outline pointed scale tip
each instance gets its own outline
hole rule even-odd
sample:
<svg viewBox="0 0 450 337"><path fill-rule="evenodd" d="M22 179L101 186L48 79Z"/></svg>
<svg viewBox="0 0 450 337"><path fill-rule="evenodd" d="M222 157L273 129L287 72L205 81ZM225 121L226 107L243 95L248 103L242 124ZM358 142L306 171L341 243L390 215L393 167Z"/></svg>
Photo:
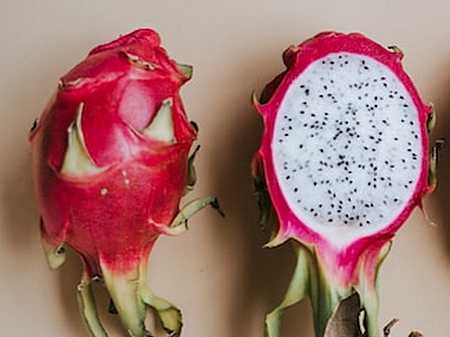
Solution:
<svg viewBox="0 0 450 337"><path fill-rule="evenodd" d="M253 105L257 111L260 115L264 115L265 113L264 108L263 110L263 105L260 103L255 90L254 92L253 90L252 94L251 99Z"/></svg>
<svg viewBox="0 0 450 337"><path fill-rule="evenodd" d="M186 80L190 80L192 78L193 72L193 66L185 64L178 64L177 62L177 67L180 72L184 76Z"/></svg>
<svg viewBox="0 0 450 337"><path fill-rule="evenodd" d="M437 223L432 220L428 212L423 203L423 199L422 201L421 199L418 206L421 211L424 218L428 225L429 225L432 227L436 227L438 226Z"/></svg>
<svg viewBox="0 0 450 337"><path fill-rule="evenodd" d="M82 177L102 172L104 168L97 167L90 155L85 144L81 122L84 105L83 101L78 106L74 121L70 125L67 131L68 133L68 143L61 171L62 174L75 177Z"/></svg>
<svg viewBox="0 0 450 337"><path fill-rule="evenodd" d="M282 59L285 66L289 68L290 67L292 66L294 59L295 56L299 49L299 47L294 45L290 45L289 47L285 49L282 55Z"/></svg>
<svg viewBox="0 0 450 337"><path fill-rule="evenodd" d="M396 45L392 45L387 47L393 53L397 56L399 61L403 59L404 55L404 54L401 49L397 46Z"/></svg>
<svg viewBox="0 0 450 337"><path fill-rule="evenodd" d="M428 186L425 193L428 194L432 193L436 188L438 183L437 170L438 169L439 155L440 152L445 145L445 139L443 138L440 138L436 139L435 143L431 148L431 150L429 162L429 167Z"/></svg>
<svg viewBox="0 0 450 337"><path fill-rule="evenodd" d="M142 132L149 137L154 139L160 141L171 143L175 143L175 138L172 113L173 99L171 98L166 98L162 103L161 108L157 112L150 124Z"/></svg>
<svg viewBox="0 0 450 337"><path fill-rule="evenodd" d="M431 133L434 128L436 124L436 112L432 103L431 102L428 106L428 111L427 126L427 130L430 135Z"/></svg>
<svg viewBox="0 0 450 337"><path fill-rule="evenodd" d="M288 240L290 238L283 236L279 231L278 234L262 247L265 248L273 248L278 246L282 244Z"/></svg>

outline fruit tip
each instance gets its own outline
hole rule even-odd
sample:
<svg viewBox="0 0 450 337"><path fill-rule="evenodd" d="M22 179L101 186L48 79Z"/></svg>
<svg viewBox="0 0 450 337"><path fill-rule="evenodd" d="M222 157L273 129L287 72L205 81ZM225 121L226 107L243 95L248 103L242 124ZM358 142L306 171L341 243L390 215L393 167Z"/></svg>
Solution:
<svg viewBox="0 0 450 337"><path fill-rule="evenodd" d="M252 105L253 105L259 114L263 115L264 113L263 108L261 103L260 103L255 90L252 93L251 97L251 101Z"/></svg>
<svg viewBox="0 0 450 337"><path fill-rule="evenodd" d="M298 52L299 48L298 46L291 44L291 45L287 47L284 51L282 55L282 59L285 66L289 68L292 65L294 56Z"/></svg>
<svg viewBox="0 0 450 337"><path fill-rule="evenodd" d="M193 72L193 67L192 65L182 64L177 63L176 65L179 71L184 77L186 81L190 80L192 78Z"/></svg>
<svg viewBox="0 0 450 337"><path fill-rule="evenodd" d="M398 57L398 60L402 60L404 56L404 54L401 49L397 46L396 45L392 45L387 47L387 48Z"/></svg>
<svg viewBox="0 0 450 337"><path fill-rule="evenodd" d="M273 248L278 246L282 244L288 240L288 237L283 236L279 231L276 236L263 246L263 248Z"/></svg>
<svg viewBox="0 0 450 337"><path fill-rule="evenodd" d="M219 202L218 198L216 197L214 197L210 204L212 208L216 210L219 214L221 216L224 218L225 218L225 214L221 208Z"/></svg>
<svg viewBox="0 0 450 337"><path fill-rule="evenodd" d="M392 327L398 323L400 319L394 318L386 324L386 325L383 329L383 335L384 337L388 337L390 335Z"/></svg>
<svg viewBox="0 0 450 337"><path fill-rule="evenodd" d="M190 121L190 124L195 131L195 133L198 133L199 129L198 124L194 121Z"/></svg>
<svg viewBox="0 0 450 337"><path fill-rule="evenodd" d="M167 97L169 98L164 99L162 103L163 106L172 107L173 105L173 98L171 97Z"/></svg>

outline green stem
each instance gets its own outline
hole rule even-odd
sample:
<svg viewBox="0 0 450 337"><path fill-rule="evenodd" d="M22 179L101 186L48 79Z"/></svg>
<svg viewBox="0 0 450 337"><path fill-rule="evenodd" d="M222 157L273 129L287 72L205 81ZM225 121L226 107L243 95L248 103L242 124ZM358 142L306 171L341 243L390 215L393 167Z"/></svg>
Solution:
<svg viewBox="0 0 450 337"><path fill-rule="evenodd" d="M108 337L108 335L101 323L98 317L95 301L91 285L91 280L86 271L84 269L82 276L81 281L77 287L77 298L80 312L89 332L92 337Z"/></svg>
<svg viewBox="0 0 450 337"><path fill-rule="evenodd" d="M172 304L166 300L162 298L157 296L146 286L142 285L140 292L142 298L146 305L150 306L156 314L165 331L171 336L177 336L181 333L182 325L182 315L180 310Z"/></svg>
<svg viewBox="0 0 450 337"><path fill-rule="evenodd" d="M321 260L317 251L294 241L293 247L297 257L297 264L285 296L280 305L267 315L265 321L265 337L280 337L281 318L284 310L288 307L300 301L305 297L309 296L313 308L315 333L316 337L330 337L334 336L349 337L354 336L339 335L335 331L355 331L355 326L359 328L359 322L342 320L342 314L337 315L338 309L345 300L356 294L360 300L356 305L352 302L352 317L357 317L360 310L365 310L365 337L379 337L378 316L378 300L377 291L375 287L379 268L390 248L390 242L373 248L361 257L358 266L359 272L358 283L346 286L342 286L339 281L335 280ZM349 317L348 306L343 306L344 316ZM371 270L375 266L376 270Z"/></svg>
<svg viewBox="0 0 450 337"><path fill-rule="evenodd" d="M197 213L204 208L208 206L212 207L216 210L223 216L224 215L218 203L218 199L215 197L209 196L200 199L196 199L190 202L183 207L176 216L173 220L169 227L163 228L164 233L168 235L180 235L188 230L188 220Z"/></svg>
<svg viewBox="0 0 450 337"><path fill-rule="evenodd" d="M112 272L106 264L100 263L106 286L109 292L115 307L121 319L123 325L131 337L139 337L152 336L145 326L145 321L149 308L154 313L165 331L171 336L179 336L182 326L182 318L181 311L171 303L164 299L155 295L146 284L147 274L147 258L142 258L140 264L128 272L124 273L116 272Z"/></svg>
<svg viewBox="0 0 450 337"><path fill-rule="evenodd" d="M127 273L115 272L111 270L106 264L100 261L100 265L106 286L124 327L131 337L143 337L147 335L145 328L146 307L139 294L139 286L140 282L145 282L145 268L138 267Z"/></svg>
<svg viewBox="0 0 450 337"><path fill-rule="evenodd" d="M319 259L317 252L307 250L311 255L309 268L310 274L310 290L309 294L313 308L315 333L317 337L325 336L325 333L330 320L336 312L340 303L355 291L351 288L342 287L330 278ZM305 248L297 248L300 249L307 249Z"/></svg>
<svg viewBox="0 0 450 337"><path fill-rule="evenodd" d="M287 291L280 305L267 315L265 319L265 337L280 337L281 319L282 315L285 309L299 302L306 296L308 291L309 277L308 265L309 255L305 249L297 249L295 245L294 247L297 257L297 263Z"/></svg>

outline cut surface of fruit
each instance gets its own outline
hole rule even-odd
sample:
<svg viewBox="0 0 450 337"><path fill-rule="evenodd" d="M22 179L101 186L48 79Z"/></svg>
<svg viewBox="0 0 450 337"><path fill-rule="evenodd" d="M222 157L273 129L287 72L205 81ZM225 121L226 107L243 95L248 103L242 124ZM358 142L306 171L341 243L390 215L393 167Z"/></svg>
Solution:
<svg viewBox="0 0 450 337"><path fill-rule="evenodd" d="M404 210L418 184L422 162L421 125L419 112L407 90L395 74L386 66L370 57L343 52L330 54L314 62L291 83L281 104L275 121L273 143L273 160L278 181L289 207L300 220L338 246L347 244L357 237L376 232L391 224Z"/></svg>

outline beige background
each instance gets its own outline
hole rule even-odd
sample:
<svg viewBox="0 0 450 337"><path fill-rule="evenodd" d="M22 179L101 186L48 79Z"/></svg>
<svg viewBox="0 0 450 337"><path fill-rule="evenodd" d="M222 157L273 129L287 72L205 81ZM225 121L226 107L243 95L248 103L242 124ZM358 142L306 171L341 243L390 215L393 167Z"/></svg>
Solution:
<svg viewBox="0 0 450 337"><path fill-rule="evenodd" d="M161 32L166 47L177 60L195 65L195 77L182 91L190 117L201 124L200 141L203 147L198 160L199 182L196 194L217 193L228 215L224 221L211 211L205 211L196 217L190 232L180 238L160 239L151 260L151 284L156 291L182 307L185 317L184 337L262 337L263 313L273 307L281 297L293 266L293 258L288 247L272 250L260 249L266 237L258 228L249 172L249 160L257 145L260 132L259 122L249 103L250 91L258 89L282 68L280 55L284 48L322 30L361 31L384 44L398 44L406 54L405 65L428 101L434 102L440 117L436 135L450 137L450 5L447 0L409 1L382 0L374 1L273 0L135 1L25 1L1 0L0 5L0 117L0 321L0 336L69 337L87 336L77 311L74 289L79 277L80 264L73 254L60 272L49 272L39 246L36 208L31 194L30 157L26 137L33 118L39 113L56 84L58 77L81 59L91 47L140 26L151 26ZM392 336L406 336L410 329L420 329L429 337L448 337L450 333L450 213L450 154L448 150L443 153L440 172L441 184L437 193L425 201L426 208L439 226L429 226L417 210L399 234L381 275L382 323L395 316L401 319ZM283 337L312 337L312 325L308 306L307 302L288 311ZM118 324L110 320L109 327L119 336Z"/></svg>

